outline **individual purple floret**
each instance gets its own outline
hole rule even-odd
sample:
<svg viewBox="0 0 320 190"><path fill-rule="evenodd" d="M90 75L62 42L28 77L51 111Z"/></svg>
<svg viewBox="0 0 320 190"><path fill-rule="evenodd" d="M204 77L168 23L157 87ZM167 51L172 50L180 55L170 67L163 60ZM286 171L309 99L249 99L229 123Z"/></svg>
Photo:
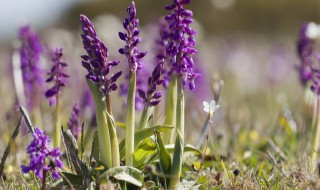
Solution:
<svg viewBox="0 0 320 190"><path fill-rule="evenodd" d="M165 9L171 11L171 14L167 15L165 18L169 25L169 30L168 34L164 36L164 40L167 40L168 42L166 49L166 55L171 57L172 69L173 71L182 76L183 81L183 85L189 83L190 90L195 91L194 79L199 75L193 72L194 66L194 62L191 56L197 52L194 48L195 44L194 36L196 35L196 31L190 28L190 24L194 21L191 18L193 14L192 11L183 8L183 4L184 5L190 4L191 0L174 0L172 5L165 6Z"/></svg>
<svg viewBox="0 0 320 190"><path fill-rule="evenodd" d="M22 71L22 76L24 83L25 92L27 103L27 107L31 109L34 106L36 97L35 94L35 89L42 87L44 81L43 76L43 70L39 62L41 53L43 52L42 44L41 44L39 36L35 32L31 31L30 26L26 24L26 26L21 27L19 33L19 37L21 42L21 46L19 50L20 54L21 67Z"/></svg>
<svg viewBox="0 0 320 190"><path fill-rule="evenodd" d="M126 44L124 48L119 48L119 53L125 55L127 58L129 63L129 67L131 72L136 72L138 68L139 70L141 67L141 59L148 53L146 52L140 52L137 47L137 45L141 42L141 38L139 37L140 31L140 29L138 29L139 21L136 17L136 9L135 4L133 1L131 5L127 9L128 16L123 22L123 26L126 31L125 33L121 32L119 32L119 38L124 41L126 42Z"/></svg>
<svg viewBox="0 0 320 190"><path fill-rule="evenodd" d="M63 55L62 48L57 48L52 58L53 65L50 71L51 72L46 73L50 76L49 77L46 81L48 83L53 82L54 84L54 86L45 92L45 96L50 99L50 103L49 101L50 106L51 106L55 105L57 97L58 97L61 92L61 88L65 86L66 85L66 81L65 81L69 76L64 72L64 68L68 65L63 61L62 62L61 58Z"/></svg>
<svg viewBox="0 0 320 190"><path fill-rule="evenodd" d="M299 72L301 83L304 85L306 85L309 80L311 79L312 73L312 68L311 70L312 62L312 58L311 58L313 50L313 44L312 39L310 39L307 35L307 31L309 23L303 23L300 30L299 35L299 37L297 43L297 50L301 63L297 68Z"/></svg>
<svg viewBox="0 0 320 190"><path fill-rule="evenodd" d="M95 83L99 85L100 89L104 95L108 94L112 91L114 91L117 89L116 80L121 76L122 72L120 71L110 77L108 76L111 69L119 64L121 62L116 60L107 62L108 56L108 50L105 44L101 41L97 35L93 25L91 21L84 15L80 15L81 26L83 33L81 36L83 40L84 49L87 51L87 55L81 56L83 60L82 63L83 67L87 69L88 73L86 77Z"/></svg>
<svg viewBox="0 0 320 190"><path fill-rule="evenodd" d="M29 166L21 165L21 169L23 173L27 173L31 171L35 172L35 173L42 181L46 175L48 171L52 171L52 176L54 179L58 179L60 177L58 172L57 169L63 167L63 163L60 157L61 157L62 153L59 148L56 148L51 150L49 146L50 142L50 140L49 136L47 136L45 132L41 131L39 128L35 128L35 132L33 134L33 140L31 143L27 148L27 152L29 155L30 159Z"/></svg>
<svg viewBox="0 0 320 190"><path fill-rule="evenodd" d="M76 103L73 107L71 115L68 122L68 126L71 131L72 135L77 139L78 139L78 137L81 131L81 127L79 122L80 110L79 106Z"/></svg>
<svg viewBox="0 0 320 190"><path fill-rule="evenodd" d="M162 93L161 91L157 91L157 86L163 84L163 80L160 79L160 77L164 70L164 63L162 59L157 65L154 70L152 74L148 79L148 88L147 92L145 92L141 89L138 89L139 96L143 99L145 104L151 106L156 106L160 101L161 95L162 97Z"/></svg>

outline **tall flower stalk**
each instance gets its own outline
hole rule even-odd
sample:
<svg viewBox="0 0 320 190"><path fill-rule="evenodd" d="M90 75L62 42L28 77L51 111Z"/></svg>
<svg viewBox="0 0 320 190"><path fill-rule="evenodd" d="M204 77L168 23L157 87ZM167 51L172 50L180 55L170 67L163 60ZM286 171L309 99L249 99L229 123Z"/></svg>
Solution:
<svg viewBox="0 0 320 190"><path fill-rule="evenodd" d="M317 96L317 102L314 106L316 109L311 128L313 129L312 149L311 158L311 171L313 172L315 171L318 153L320 140L320 58L316 48L316 44L320 42L320 26L316 24L311 22L312 23L304 23L301 28L297 45L298 54L300 59L301 63L298 67L298 69L300 76L301 83L312 90ZM313 128L313 122L314 124L317 118L317 125Z"/></svg>
<svg viewBox="0 0 320 190"><path fill-rule="evenodd" d="M140 52L136 46L141 42L141 38L139 37L140 31L138 28L139 21L136 17L136 9L135 4L132 0L132 4L127 8L128 17L123 21L123 26L126 31L124 32L119 32L119 38L125 42L124 48L119 48L119 53L125 55L128 61L129 71L129 86L127 99L126 130L126 140L125 145L126 155L125 157L126 161L126 165L133 166L134 139L135 127L135 107L136 85L136 74L138 69L140 69L141 65L140 59L146 55L146 52Z"/></svg>
<svg viewBox="0 0 320 190"><path fill-rule="evenodd" d="M63 61L61 59L63 53L61 48L57 48L54 54L53 53L52 61L53 65L51 69L48 73L49 77L46 81L48 83L54 83L53 87L52 87L48 90L45 92L45 96L51 100L49 102L50 106L56 106L55 114L56 120L55 126L54 141L54 146L59 148L61 139L60 134L61 125L60 116L60 100L59 95L61 94L62 86L63 88L66 84L66 83L65 79L69 77L64 71L64 68L68 65Z"/></svg>
<svg viewBox="0 0 320 190"><path fill-rule="evenodd" d="M181 149L181 144L184 144L185 113L185 106L184 93L183 89L184 85L188 84L190 90L195 92L195 87L194 80L198 75L193 71L194 65L192 55L196 53L196 50L194 49L195 43L194 36L197 32L191 29L190 25L193 21L191 18L193 14L192 11L184 9L183 6L189 4L192 0L174 0L172 4L165 7L165 9L171 11L171 14L167 15L165 18L168 23L169 27L168 33L163 38L168 41L166 49L166 55L171 57L172 70L176 75L177 86L176 123L176 129L175 134L177 134L175 147L176 147L178 152L178 145ZM181 173L182 159L182 154L174 154L173 160L176 160L175 167L172 172L172 175L177 177L170 180L169 189L176 189L179 183L179 177ZM183 153L183 146L182 151Z"/></svg>
<svg viewBox="0 0 320 190"><path fill-rule="evenodd" d="M110 98L110 93L118 88L116 82L123 72L118 72L113 75L109 74L111 69L119 64L119 61L108 61L108 50L105 44L98 37L91 21L85 15L80 15L81 26L83 33L81 36L83 41L84 48L88 54L82 56L82 65L89 72L86 76L88 84L92 93L96 108L96 118L98 129L98 137L101 160L108 168L120 166L120 162L118 142L115 125L113 121Z"/></svg>
<svg viewBox="0 0 320 190"><path fill-rule="evenodd" d="M40 94L39 94L42 89L44 82L43 69L40 62L40 58L43 51L43 48L38 34L32 31L29 25L27 25L20 28L19 33L19 38L21 42L21 45L19 49L21 70L22 78L21 84L23 84L25 98L27 109L31 112L35 119L36 123L41 125L41 113L39 109L39 98ZM19 81L14 81L17 83ZM19 103L24 103L23 101Z"/></svg>

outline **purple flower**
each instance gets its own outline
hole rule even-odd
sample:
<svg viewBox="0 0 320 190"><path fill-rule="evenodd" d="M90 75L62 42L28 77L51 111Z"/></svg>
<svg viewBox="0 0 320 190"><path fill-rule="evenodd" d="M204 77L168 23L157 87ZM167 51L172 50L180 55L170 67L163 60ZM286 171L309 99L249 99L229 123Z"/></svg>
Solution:
<svg viewBox="0 0 320 190"><path fill-rule="evenodd" d="M163 84L163 80L160 79L160 77L164 70L164 66L163 68L164 63L163 60L159 62L155 68L152 74L148 79L148 88L147 92L143 91L142 89L138 89L139 96L143 99L145 104L151 106L156 106L160 101L161 95L162 97L162 93L161 91L157 91L157 86Z"/></svg>
<svg viewBox="0 0 320 190"><path fill-rule="evenodd" d="M50 99L50 106L51 106L55 105L57 97L58 97L61 92L61 88L65 86L67 84L66 83L65 79L69 77L64 71L64 67L68 66L67 65L64 61L61 60L62 54L63 56L62 48L57 48L55 52L52 57L52 59L53 65L50 71L51 72L46 73L50 76L49 77L46 81L48 83L53 82L54 84L55 85L45 92L45 96Z"/></svg>
<svg viewBox="0 0 320 190"><path fill-rule="evenodd" d="M87 55L81 56L83 60L82 63L83 67L87 69L88 73L86 77L95 83L99 85L100 89L104 95L108 94L112 91L114 91L117 89L116 80L120 77L122 73L121 71L109 77L108 76L111 69L119 64L121 62L116 60L107 62L108 56L108 50L105 44L101 41L97 35L93 25L91 21L84 15L80 15L81 26L83 33L81 36L83 40L84 49L87 51Z"/></svg>
<svg viewBox="0 0 320 190"><path fill-rule="evenodd" d="M31 31L30 26L26 25L26 26L21 27L19 32L19 36L21 43L21 47L19 48L21 65L22 72L22 76L24 83L25 92L27 103L27 107L31 109L34 105L37 98L35 94L35 89L38 89L42 87L44 80L42 75L43 71L39 61L40 60L40 56L43 51L39 36L35 32Z"/></svg>
<svg viewBox="0 0 320 190"><path fill-rule="evenodd" d="M48 137L45 132L41 131L39 128L35 128L35 132L33 134L33 140L29 146L27 148L27 152L29 155L30 159L29 166L21 165L21 169L23 173L27 173L31 171L35 172L36 175L42 180L44 176L43 174L49 172L47 171L52 171L52 176L55 180L59 178L59 174L57 171L58 168L62 168L63 167L63 163L60 157L62 153L59 148L52 149L52 151L49 147L50 141L49 135Z"/></svg>
<svg viewBox="0 0 320 190"><path fill-rule="evenodd" d="M160 37L155 40L155 46L154 50L155 54L155 63L156 65L161 61L163 60L164 64L163 77L163 84L164 88L167 88L169 84L170 78L171 73L172 73L171 69L167 63L168 61L168 59L166 55L166 47L168 42L164 37L168 35L168 24L164 18L160 18L158 24L159 36Z"/></svg>
<svg viewBox="0 0 320 190"><path fill-rule="evenodd" d="M303 23L300 30L299 35L299 37L297 43L297 50L301 63L301 64L297 66L297 68L299 72L301 83L304 85L306 85L309 80L311 79L312 73L312 68L311 70L312 62L313 46L313 42L307 35L307 31L309 23Z"/></svg>
<svg viewBox="0 0 320 190"><path fill-rule="evenodd" d="M136 83L137 89L144 89L145 83L146 70L141 68L142 63L141 59L148 53L146 52L142 52L138 49L137 45L141 42L141 38L139 37L140 31L138 28L139 21L136 17L136 10L134 1L127 9L128 16L123 22L123 26L126 32L119 32L119 38L125 42L125 46L119 49L119 53L125 55L128 61L129 65L129 73L125 76L128 81L130 78L130 73L136 73ZM144 106L143 101L136 93L135 100L135 110L142 110ZM127 95L128 91L128 84L122 84L121 86L120 95Z"/></svg>
<svg viewBox="0 0 320 190"><path fill-rule="evenodd" d="M132 4L127 9L128 16L123 22L123 26L126 31L125 33L121 32L119 32L119 38L124 41L126 42L126 44L124 48L119 48L119 53L124 55L126 56L128 60L129 66L131 72L135 72L139 69L141 68L141 62L140 60L148 53L146 52L140 52L137 47L137 45L141 42L141 38L139 37L140 31L138 28L139 21L140 20L136 19L136 9L135 4L132 0Z"/></svg>
<svg viewBox="0 0 320 190"><path fill-rule="evenodd" d="M165 6L165 9L171 11L171 14L167 15L165 18L169 25L169 30L168 34L164 36L164 40L167 40L168 42L166 49L166 55L170 56L172 65L172 70L178 74L182 76L183 81L183 85L189 83L190 90L195 91L194 79L199 75L193 72L194 66L194 62L191 56L197 52L194 48L195 44L194 36L196 35L196 31L190 28L190 24L194 21L191 18L193 14L192 11L183 8L183 4L184 5L190 4L191 0L174 0L172 5Z"/></svg>
<svg viewBox="0 0 320 190"><path fill-rule="evenodd" d="M78 139L78 137L81 131L81 127L79 122L80 110L78 105L76 103L73 107L71 115L68 122L68 126L71 131L71 132L76 139Z"/></svg>

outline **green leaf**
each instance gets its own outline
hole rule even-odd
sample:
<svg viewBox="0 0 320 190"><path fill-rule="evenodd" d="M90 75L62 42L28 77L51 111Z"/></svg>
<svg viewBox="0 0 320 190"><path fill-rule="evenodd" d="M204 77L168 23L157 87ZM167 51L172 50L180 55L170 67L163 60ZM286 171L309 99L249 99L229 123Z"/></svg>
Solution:
<svg viewBox="0 0 320 190"><path fill-rule="evenodd" d="M184 152L192 152L196 154L197 155L201 155L202 153L200 150L189 144L186 144L184 147ZM170 145L165 145L165 147L168 151L169 153L173 153L174 151L174 149L175 145L173 144L168 144Z"/></svg>
<svg viewBox="0 0 320 190"><path fill-rule="evenodd" d="M101 92L98 86L88 79L87 78L87 82L89 86L92 96L94 100L96 111L96 116L98 135L98 141L100 146L99 148L100 156L100 160L106 165L110 168L111 166L112 168L112 151L110 139L109 129L106 115L107 111L106 105L104 100L104 96Z"/></svg>
<svg viewBox="0 0 320 190"><path fill-rule="evenodd" d="M98 131L95 131L93 137L92 147L91 152L90 158L94 158L97 161L101 160L100 159L99 148L98 135Z"/></svg>
<svg viewBox="0 0 320 190"><path fill-rule="evenodd" d="M108 177L112 177L118 180L127 182L139 187L143 186L142 185L143 177L143 173L139 170L135 168L127 166L121 166L119 167L115 167L108 170L102 174L101 175L98 179L98 181L107 180L110 178Z"/></svg>
<svg viewBox="0 0 320 190"><path fill-rule="evenodd" d="M115 125L120 128L123 129L125 129L126 128L126 124L122 122L115 122Z"/></svg>
<svg viewBox="0 0 320 190"><path fill-rule="evenodd" d="M168 174L170 174L172 163L171 158L169 153L165 147L161 137L160 133L156 131L155 133L156 135L157 147L159 156L160 164L163 173Z"/></svg>
<svg viewBox="0 0 320 190"><path fill-rule="evenodd" d="M139 166L145 165L145 164L149 163L152 158L155 157L156 153L156 145L151 138L148 138L143 140L137 149L134 153L134 166L138 168L140 168Z"/></svg>
<svg viewBox="0 0 320 190"><path fill-rule="evenodd" d="M176 141L175 142L173 160L171 172L171 178L169 184L169 189L177 189L178 186L180 182L181 170L182 166L183 152L183 147L184 149L183 143L183 139L180 133L179 129L177 129Z"/></svg>
<svg viewBox="0 0 320 190"><path fill-rule="evenodd" d="M61 172L62 175L61 175L63 179L65 185L68 185L70 182L73 186L77 187L81 187L82 185L82 177L81 175L77 175L65 172Z"/></svg>
<svg viewBox="0 0 320 190"><path fill-rule="evenodd" d="M154 135L154 130L156 130L160 132L164 132L169 131L174 128L173 127L168 125L157 125L155 126L143 129L140 130L135 133L134 147L135 151L141 142L143 140L153 135ZM125 155L125 139L121 141L119 145L120 154L120 158L123 159Z"/></svg>

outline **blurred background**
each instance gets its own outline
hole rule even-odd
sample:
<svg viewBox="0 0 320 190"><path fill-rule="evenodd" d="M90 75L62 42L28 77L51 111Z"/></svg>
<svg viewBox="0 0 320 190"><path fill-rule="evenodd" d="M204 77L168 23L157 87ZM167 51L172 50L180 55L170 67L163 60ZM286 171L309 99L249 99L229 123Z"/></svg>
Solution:
<svg viewBox="0 0 320 190"><path fill-rule="evenodd" d="M306 21L320 21L320 1L314 0L194 0L187 8L193 10L195 22L192 26L198 31L197 42L197 60L198 68L203 76L197 80L197 92L187 94L188 102L187 106L188 112L192 117L188 117L187 130L200 129L206 116L202 109L202 101L212 99L210 84L213 75L218 74L224 81L224 87L221 97L221 108L217 116L217 126L228 126L236 131L243 126L263 131L271 124L276 123L280 110L288 105L293 111L298 105L303 93L295 67L299 62L296 52L296 42L301 24ZM109 48L109 52L112 58L120 59L122 67L126 67L126 62L116 51L123 46L122 41L118 39L118 31L122 31L122 21L126 16L126 7L132 2L128 0L106 0L102 1L68 0L14 0L1 2L0 14L0 98L8 98L1 103L0 119L10 118L16 99L6 97L15 97L11 74L11 56L17 45L18 30L20 26L28 24L39 33L45 46L51 48L58 46L63 47L65 51L65 59L69 65L67 71L71 76L69 83L69 88L65 90L63 97L66 103L63 113L70 115L72 103L81 101L79 95L86 86L84 78L85 72L81 65L80 55L84 53L80 36L80 29L79 14L85 14L92 20L98 33ZM147 68L154 68L152 47L158 34L158 21L161 16L169 13L162 8L172 2L168 0L137 0L136 4L142 30L142 42L141 49L150 51L145 60ZM114 93L115 99L114 103L116 119L124 120L122 107L123 99ZM50 128L53 117L49 111L45 119ZM223 127L217 127L216 134L223 133ZM191 142L195 140L191 133L186 133ZM44 63L49 63L44 67L50 68L50 62L44 58ZM49 109L44 97L44 109Z"/></svg>

